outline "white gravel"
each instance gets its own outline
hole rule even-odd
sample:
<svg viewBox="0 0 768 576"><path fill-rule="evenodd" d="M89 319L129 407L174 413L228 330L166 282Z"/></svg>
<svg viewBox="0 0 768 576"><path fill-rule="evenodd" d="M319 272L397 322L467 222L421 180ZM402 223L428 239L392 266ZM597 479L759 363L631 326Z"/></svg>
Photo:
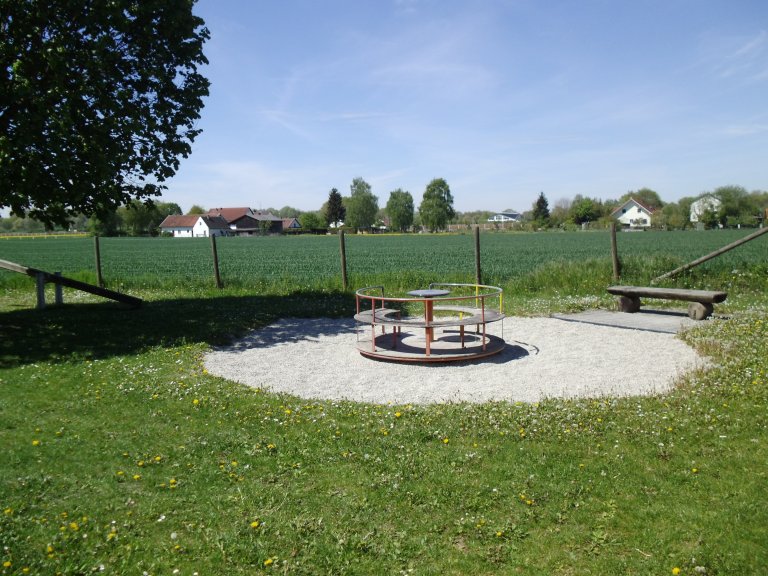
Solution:
<svg viewBox="0 0 768 576"><path fill-rule="evenodd" d="M351 320L321 319L283 319L250 335L231 346L211 351L205 358L205 367L209 372L246 385L309 399L346 400L384 404L427 404L431 403L505 401L534 402L553 397L571 397L636 396L663 393L671 389L680 375L707 363L675 335L563 321L553 318L513 318L503 320L503 334L508 346L501 353L488 359L467 363L441 365L401 364L368 359L357 351L355 323Z"/></svg>

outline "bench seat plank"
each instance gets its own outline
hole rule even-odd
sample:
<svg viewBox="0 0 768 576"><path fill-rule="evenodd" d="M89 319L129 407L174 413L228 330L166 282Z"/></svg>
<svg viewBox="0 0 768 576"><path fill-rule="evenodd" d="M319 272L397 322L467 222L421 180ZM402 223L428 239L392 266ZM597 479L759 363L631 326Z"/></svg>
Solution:
<svg viewBox="0 0 768 576"><path fill-rule="evenodd" d="M727 297L727 292L716 291L654 287L620 286L611 286L606 290L612 294L622 296L657 298L714 304L723 302Z"/></svg>

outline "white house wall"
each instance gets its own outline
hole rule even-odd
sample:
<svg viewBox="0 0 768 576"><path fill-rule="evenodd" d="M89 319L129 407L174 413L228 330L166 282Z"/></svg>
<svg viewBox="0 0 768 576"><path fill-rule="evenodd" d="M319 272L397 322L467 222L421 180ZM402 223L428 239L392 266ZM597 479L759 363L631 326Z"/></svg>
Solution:
<svg viewBox="0 0 768 576"><path fill-rule="evenodd" d="M643 227L651 225L651 216L636 205L629 207L622 215L618 217L618 220L621 224L632 227ZM638 220L645 220L645 223L638 223Z"/></svg>

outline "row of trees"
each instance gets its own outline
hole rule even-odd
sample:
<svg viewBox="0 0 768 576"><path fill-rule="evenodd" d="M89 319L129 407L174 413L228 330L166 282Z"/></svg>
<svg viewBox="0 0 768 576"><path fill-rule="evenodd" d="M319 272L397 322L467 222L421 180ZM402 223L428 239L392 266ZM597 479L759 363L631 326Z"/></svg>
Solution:
<svg viewBox="0 0 768 576"><path fill-rule="evenodd" d="M344 198L335 187L329 192L328 199L318 212L308 212L298 215L302 228L311 229L343 226L357 230L363 230L384 225L384 218L388 219L388 229L399 231L407 231L415 225L424 226L433 231L443 229L455 218L456 214L453 207L453 198L448 183L442 178L434 179L427 185L417 212L412 194L399 188L391 192L385 207L380 209L377 196L373 194L370 184L360 177L354 179L350 187L350 196Z"/></svg>

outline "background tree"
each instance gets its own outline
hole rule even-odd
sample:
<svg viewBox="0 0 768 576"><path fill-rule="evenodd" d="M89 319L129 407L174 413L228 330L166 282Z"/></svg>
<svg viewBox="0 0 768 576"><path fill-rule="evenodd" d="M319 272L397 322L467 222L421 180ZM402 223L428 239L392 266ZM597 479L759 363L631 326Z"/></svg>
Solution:
<svg viewBox="0 0 768 576"><path fill-rule="evenodd" d="M304 212L299 217L299 221L303 230L309 231L326 228L326 223L323 217L322 217L316 212Z"/></svg>
<svg viewBox="0 0 768 576"><path fill-rule="evenodd" d="M413 225L414 215L414 204L412 194L399 188L391 192L385 210L390 220L390 227L394 230L403 232L408 230Z"/></svg>
<svg viewBox="0 0 768 576"><path fill-rule="evenodd" d="M569 198L560 198L555 204L550 213L550 226L561 228L565 228L567 223L570 221L570 210L572 202Z"/></svg>
<svg viewBox="0 0 768 576"><path fill-rule="evenodd" d="M135 199L127 205L118 209L117 212L120 218L123 230L130 236L155 235L159 234L159 226L168 215L178 215L182 214L181 208L175 203L143 203Z"/></svg>
<svg viewBox="0 0 768 576"><path fill-rule="evenodd" d="M579 225L586 222L596 222L602 215L602 208L599 201L577 195L572 202L569 214L570 218L575 224Z"/></svg>
<svg viewBox="0 0 768 576"><path fill-rule="evenodd" d="M449 221L455 216L455 212L453 208L453 199L447 182L441 178L437 178L432 180L426 187L419 209L419 214L423 225L433 232L445 228Z"/></svg>
<svg viewBox="0 0 768 576"><path fill-rule="evenodd" d="M189 215L201 215L206 214L207 211L201 206L196 204L191 207L187 213Z"/></svg>
<svg viewBox="0 0 768 576"><path fill-rule="evenodd" d="M661 208L665 205L658 193L651 189L645 187L635 191L629 191L622 196L618 202L619 206L631 198L633 198L639 202L644 206L648 208Z"/></svg>
<svg viewBox="0 0 768 576"><path fill-rule="evenodd" d="M116 209L115 211L99 216L94 215L89 218L87 228L89 233L93 235L104 236L118 236L122 227L122 218Z"/></svg>
<svg viewBox="0 0 768 576"><path fill-rule="evenodd" d="M364 229L371 228L375 223L378 210L378 199L371 191L371 186L360 177L354 179L350 187L351 195L347 200L346 207L346 219L345 224L356 229Z"/></svg>
<svg viewBox="0 0 768 576"><path fill-rule="evenodd" d="M532 217L537 226L546 226L548 223L550 218L550 214L548 202L543 192L540 193L537 199L533 204Z"/></svg>
<svg viewBox="0 0 768 576"><path fill-rule="evenodd" d="M717 215L720 225L724 226L731 225L744 224L748 222L750 218L750 204L746 189L740 186L729 185L720 187L714 190L713 195L720 199L721 203Z"/></svg>
<svg viewBox="0 0 768 576"><path fill-rule="evenodd" d="M331 226L338 222L345 222L346 218L346 212L341 195L336 188L332 188L329 194L324 213L327 226Z"/></svg>
<svg viewBox="0 0 768 576"><path fill-rule="evenodd" d="M120 206L134 199L148 199L160 195L179 167L179 158L190 155L191 143L200 132L196 125L210 83L198 72L198 66L208 63L201 48L210 35L202 20L191 12L195 0L130 0L49 2L45 0L3 0L0 4L0 146L0 208L9 207L15 215L28 215L48 225L66 224L68 218L80 212L108 218Z"/></svg>

